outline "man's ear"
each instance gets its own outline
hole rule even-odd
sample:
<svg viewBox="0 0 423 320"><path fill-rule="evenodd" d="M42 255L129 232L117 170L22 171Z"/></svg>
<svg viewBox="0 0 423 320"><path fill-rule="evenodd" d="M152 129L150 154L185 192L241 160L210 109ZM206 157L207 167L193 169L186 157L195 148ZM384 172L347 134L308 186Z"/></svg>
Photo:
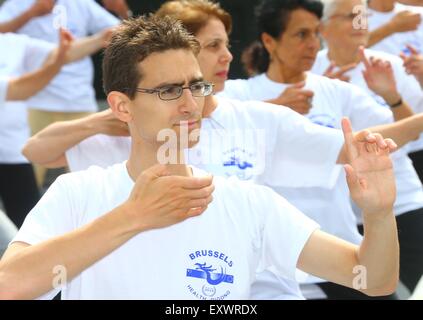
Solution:
<svg viewBox="0 0 423 320"><path fill-rule="evenodd" d="M271 57L275 49L276 44L276 40L270 35L269 34L264 32L264 33L261 34L261 39L265 48Z"/></svg>
<svg viewBox="0 0 423 320"><path fill-rule="evenodd" d="M116 91L113 91L108 94L107 99L109 105L112 111L117 118L122 121L128 123L133 119L130 108L131 102L131 101L128 96L120 92Z"/></svg>

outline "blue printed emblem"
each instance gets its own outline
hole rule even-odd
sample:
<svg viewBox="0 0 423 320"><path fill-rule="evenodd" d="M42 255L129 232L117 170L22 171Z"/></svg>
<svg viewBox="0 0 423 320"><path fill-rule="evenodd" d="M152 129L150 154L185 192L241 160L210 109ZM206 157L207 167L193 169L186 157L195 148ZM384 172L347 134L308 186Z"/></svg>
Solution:
<svg viewBox="0 0 423 320"><path fill-rule="evenodd" d="M188 283L187 288L194 297L204 300L220 300L224 299L230 295L232 286L234 283L234 276L230 271L234 263L229 257L229 256L219 251L213 250L201 250L190 253L189 256L192 267L186 269L186 275Z"/></svg>

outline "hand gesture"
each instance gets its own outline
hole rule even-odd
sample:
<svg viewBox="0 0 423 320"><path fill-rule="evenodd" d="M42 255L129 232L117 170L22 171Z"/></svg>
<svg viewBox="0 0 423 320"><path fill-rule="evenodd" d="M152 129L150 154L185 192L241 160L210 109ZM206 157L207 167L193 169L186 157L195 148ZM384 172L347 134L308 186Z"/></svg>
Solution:
<svg viewBox="0 0 423 320"><path fill-rule="evenodd" d="M350 78L348 75L344 74L355 68L357 65L356 63L352 63L338 68L335 72L336 66L335 62L331 61L330 65L323 75L329 78L334 79L338 79L345 82L349 82Z"/></svg>
<svg viewBox="0 0 423 320"><path fill-rule="evenodd" d="M400 95L397 90L396 82L394 73L391 65L389 61L386 61L372 57L371 56L369 60L365 55L363 47L360 47L360 53L361 59L366 69L362 71L363 76L369 89L378 95L384 98L387 103L391 105L395 103L400 99Z"/></svg>
<svg viewBox="0 0 423 320"><path fill-rule="evenodd" d="M310 110L312 106L312 99L314 95L313 91L303 89L305 85L305 82L300 82L288 88L277 98L270 102L281 105L286 106L301 114L307 114Z"/></svg>
<svg viewBox="0 0 423 320"><path fill-rule="evenodd" d="M205 177L193 177L169 176L165 165L156 165L143 172L138 178L129 198L123 205L124 209L134 221L134 225L139 232L154 229L167 227L178 223L192 217L198 216L204 212L213 199L212 196L214 189L211 176Z"/></svg>
<svg viewBox="0 0 423 320"><path fill-rule="evenodd" d="M59 32L59 45L55 60L55 64L56 63L60 65L64 65L66 62L67 58L67 54L72 45L74 39L73 38L71 34L66 30L60 27Z"/></svg>
<svg viewBox="0 0 423 320"><path fill-rule="evenodd" d="M363 213L377 215L392 212L396 196L396 188L392 162L389 156L390 151L396 148L395 143L390 139L384 139L380 134L371 134L363 130L360 134L354 136L352 132L351 125L348 119L345 117L342 121L342 127L344 135L348 162L344 167L347 175L347 181L351 196L354 201L363 211Z"/></svg>
<svg viewBox="0 0 423 320"><path fill-rule="evenodd" d="M116 28L113 27L105 29L97 34L100 39L102 42L102 46L103 48L107 47L110 42L111 39L113 35L113 33L115 29Z"/></svg>
<svg viewBox="0 0 423 320"><path fill-rule="evenodd" d="M407 56L403 53L400 54L400 57L403 59L404 63L404 67L408 75L409 74L414 75L423 87L423 55L418 52L417 49L410 45L407 45L408 50L411 52L411 56Z"/></svg>
<svg viewBox="0 0 423 320"><path fill-rule="evenodd" d="M118 119L114 114L111 109L108 109L97 113L93 115L94 124L100 128L99 131L103 134L114 136L130 136L128 125L124 122Z"/></svg>

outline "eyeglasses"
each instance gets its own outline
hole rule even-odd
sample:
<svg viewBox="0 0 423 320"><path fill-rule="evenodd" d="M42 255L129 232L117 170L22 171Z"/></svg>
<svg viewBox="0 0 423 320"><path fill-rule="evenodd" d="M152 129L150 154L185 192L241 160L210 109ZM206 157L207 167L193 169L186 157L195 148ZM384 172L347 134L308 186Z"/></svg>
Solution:
<svg viewBox="0 0 423 320"><path fill-rule="evenodd" d="M209 96L213 91L214 84L207 82L203 81L201 82L197 82L185 87L181 85L171 85L162 87L155 89L140 88L136 88L137 93L138 92L150 94L157 94L160 99L166 101L176 100L182 96L183 90L189 89L194 97L202 97Z"/></svg>

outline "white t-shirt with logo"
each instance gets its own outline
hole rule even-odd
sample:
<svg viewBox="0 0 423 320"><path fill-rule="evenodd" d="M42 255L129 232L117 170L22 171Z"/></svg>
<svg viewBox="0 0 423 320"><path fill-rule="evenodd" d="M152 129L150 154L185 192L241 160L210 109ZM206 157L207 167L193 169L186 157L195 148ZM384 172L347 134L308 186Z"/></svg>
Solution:
<svg viewBox="0 0 423 320"><path fill-rule="evenodd" d="M8 79L4 77L0 77L0 107L1 109L4 105L6 101L8 86Z"/></svg>
<svg viewBox="0 0 423 320"><path fill-rule="evenodd" d="M141 233L75 277L62 292L62 299L249 299L251 285L255 277L255 271L273 267L279 275L295 280L296 266L299 256L311 234L318 228L317 224L302 214L285 200L270 189L233 178L214 177L214 200L202 215L169 227ZM92 167L88 170L69 174L59 177L36 206L29 214L14 241L24 242L33 245L64 234L93 221L126 201L134 185L127 171L126 162L106 168ZM195 177L206 173L194 169ZM55 291L43 297L51 297Z"/></svg>
<svg viewBox="0 0 423 320"><path fill-rule="evenodd" d="M30 38L24 35L19 35L11 33L0 34L0 66L0 76L10 78L21 76L38 68L43 64L50 53L56 46L50 43L40 40ZM27 160L21 153L22 148L29 138L29 129L27 119L27 106L26 102L21 102L6 102L0 110L0 163L27 163Z"/></svg>
<svg viewBox="0 0 423 320"><path fill-rule="evenodd" d="M93 0L57 0L56 5L51 14L46 15L32 19L16 32L35 38L41 39L58 45L59 40L58 27L62 26L69 30L76 39L91 35L118 24L119 20L103 8ZM90 56L63 67L61 71L45 89L29 100L29 107L37 109L51 111L73 112L96 111L97 107L93 85L93 66ZM4 22L17 17L29 8L36 0L7 0L0 8L0 22Z"/></svg>
<svg viewBox="0 0 423 320"><path fill-rule="evenodd" d="M320 186L329 188L337 182L341 166L334 166L344 140L342 134L337 130L314 125L291 109L256 101L244 102L219 97L219 105L210 117L203 120L200 143L188 152L186 157L189 162L217 176L235 176L244 180L253 180L258 183L272 186ZM127 137L115 137L103 135L95 135L83 141L66 152L67 161L72 171L83 170L94 164L104 167L123 161L129 157L131 140ZM273 273L265 271L258 277L262 280L254 283L251 289L251 298L256 299L303 299L298 284L288 279L279 280L275 286Z"/></svg>
<svg viewBox="0 0 423 320"><path fill-rule="evenodd" d="M395 174L397 185L397 198L394 209L397 215L423 207L423 191L421 183L411 161L406 154L406 149L402 148L393 154L393 159ZM401 59L392 55L371 50L366 50L366 56L380 58L391 62L394 72L398 89L404 100L408 102L416 111L417 108L421 112L423 109L423 92L414 77L407 75L403 69ZM351 77L349 82L360 87L364 90L376 100L380 106L389 109L389 107L384 100L369 89L361 73L365 68L362 63L353 69L345 74ZM311 71L317 74L322 74L326 71L330 64L327 54L327 50L322 50L318 55L316 62ZM373 124L363 118L363 121L353 124L356 129L362 129L366 126L371 126Z"/></svg>

